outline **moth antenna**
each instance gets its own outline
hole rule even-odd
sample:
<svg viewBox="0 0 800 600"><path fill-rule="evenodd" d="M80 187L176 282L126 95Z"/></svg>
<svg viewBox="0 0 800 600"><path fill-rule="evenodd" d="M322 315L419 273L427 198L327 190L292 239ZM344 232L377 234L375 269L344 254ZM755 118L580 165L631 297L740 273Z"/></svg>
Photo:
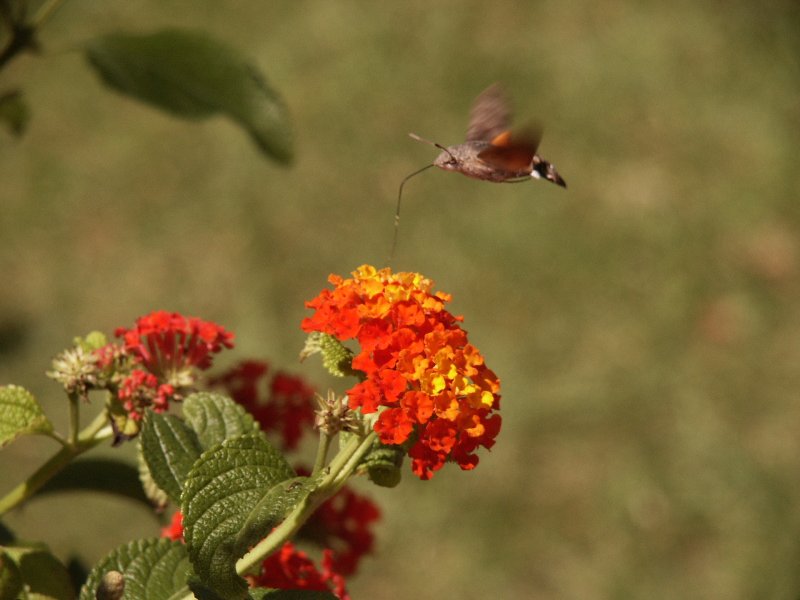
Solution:
<svg viewBox="0 0 800 600"><path fill-rule="evenodd" d="M393 240L389 257L387 262L387 266L390 266L393 259L397 244L399 227L401 202L403 188L406 182L411 178L434 166L434 164L429 164L415 171L403 178L399 187L396 210L394 221L394 227Z"/></svg>
<svg viewBox="0 0 800 600"><path fill-rule="evenodd" d="M408 136L417 141L425 143L433 146L443 151L447 152L454 161L458 162L455 156L450 152L448 148L440 144L426 139L414 133L409 133Z"/></svg>

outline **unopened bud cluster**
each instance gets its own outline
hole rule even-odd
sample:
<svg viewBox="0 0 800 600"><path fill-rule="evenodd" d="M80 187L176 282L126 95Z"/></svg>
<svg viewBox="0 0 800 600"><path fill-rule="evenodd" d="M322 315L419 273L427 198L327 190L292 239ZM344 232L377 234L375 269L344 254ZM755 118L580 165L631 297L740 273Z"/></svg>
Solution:
<svg viewBox="0 0 800 600"><path fill-rule="evenodd" d="M360 430L361 421L357 414L349 408L346 397L339 397L331 390L329 390L326 397L319 395L317 397L319 408L315 412L315 427L327 435L332 436L342 431L356 432Z"/></svg>
<svg viewBox="0 0 800 600"><path fill-rule="evenodd" d="M90 389L98 388L98 358L93 352L85 350L80 344L60 353L53 361L53 370L47 372L47 376L61 383L69 394L77 393L82 396L86 395Z"/></svg>

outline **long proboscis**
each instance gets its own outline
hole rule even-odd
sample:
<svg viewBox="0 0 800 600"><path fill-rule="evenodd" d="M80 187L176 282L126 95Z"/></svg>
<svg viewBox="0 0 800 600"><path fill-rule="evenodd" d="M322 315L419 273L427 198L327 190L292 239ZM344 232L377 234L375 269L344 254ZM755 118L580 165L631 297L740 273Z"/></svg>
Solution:
<svg viewBox="0 0 800 600"><path fill-rule="evenodd" d="M393 240L389 257L387 264L391 265L395 252L397 244L399 227L401 202L402 198L402 193L404 186L409 179L434 166L435 165L431 163L411 173L403 178L399 187L396 210L394 221L394 227Z"/></svg>

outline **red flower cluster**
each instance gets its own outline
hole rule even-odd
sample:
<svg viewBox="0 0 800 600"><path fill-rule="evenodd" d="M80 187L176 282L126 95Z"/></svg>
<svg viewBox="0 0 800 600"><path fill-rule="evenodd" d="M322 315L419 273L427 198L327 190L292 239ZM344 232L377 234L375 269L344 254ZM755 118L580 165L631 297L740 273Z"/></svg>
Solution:
<svg viewBox="0 0 800 600"><path fill-rule="evenodd" d="M180 389L193 386L196 379L195 371L206 369L211 366L213 353L221 351L223 347L232 348L233 335L217 324L199 319L165 311L157 311L139 318L132 329L118 328L115 335L122 338L122 345L110 344L95 351L98 368L106 370L120 363L120 357L127 357L130 371L122 374L119 383L118 395L126 412L135 422L141 419L144 408L151 407L158 412L167 410L170 400L175 399Z"/></svg>
<svg viewBox="0 0 800 600"><path fill-rule="evenodd" d="M124 378L118 392L118 396L121 401L126 412L136 421L141 420L143 408L148 407L159 413L168 409L170 400L176 390L169 384L159 384L156 376L140 369L134 369L128 376Z"/></svg>
<svg viewBox="0 0 800 600"><path fill-rule="evenodd" d="M366 264L355 271L349 280L332 274L328 279L335 289L325 290L305 305L316 312L302 322L302 330L323 332L343 341L355 338L361 348L351 366L365 373L365 380L348 391L350 406L371 414L381 409L375 428L384 444L409 444L413 472L423 479L428 479L449 460L457 462L462 469L473 469L479 460L474 451L479 447L491 448L500 428L501 418L492 412L499 409L499 379L486 365L479 351L468 342L466 333L458 324L462 319L443 309L450 296L441 292L431 293L433 282L415 273L392 273L390 269L379 270Z"/></svg>
<svg viewBox="0 0 800 600"><path fill-rule="evenodd" d="M251 360L242 362L221 375L210 380L209 384L223 386L233 399L247 409L266 433L275 432L280 434L283 449L292 450L296 448L304 432L310 431L314 421L314 398L315 390L301 378L279 371L275 373L264 390L270 366L265 362Z"/></svg>
<svg viewBox="0 0 800 600"><path fill-rule="evenodd" d="M300 531L300 536L315 541L323 547L332 549L332 567L344 576L348 576L354 573L362 557L372 551L374 542L374 535L371 529L372 523L380 519L381 514L379 508L370 500L345 487L333 497L321 505Z"/></svg>
<svg viewBox="0 0 800 600"><path fill-rule="evenodd" d="M233 335L217 324L192 317L185 317L178 313L171 313L161 310L139 318L132 329L118 328L114 335L123 338L124 350L133 357L147 370L169 383L181 385L181 381L176 381L187 368L194 367L203 370L209 368L212 362L212 354L221 351L223 347L232 348Z"/></svg>
<svg viewBox="0 0 800 600"><path fill-rule="evenodd" d="M247 576L251 588L261 586L282 589L301 589L323 591L330 591L341 600L351 600L345 588L345 580L335 564L333 552L328 549L323 551L322 568L320 572L305 552L297 550L291 542L286 542L279 551L266 558L263 562L260 574L256 576ZM169 526L162 528L161 537L183 542L182 512L176 511L173 515Z"/></svg>
<svg viewBox="0 0 800 600"><path fill-rule="evenodd" d="M178 510L173 514L169 525L161 529L161 537L170 539L171 540L184 542L183 535L183 518L182 513Z"/></svg>
<svg viewBox="0 0 800 600"><path fill-rule="evenodd" d="M252 585L281 589L298 589L324 591L330 591L341 600L351 600L345 588L345 582L341 574L336 572L333 562L332 551L327 549L323 551L321 571L317 569L314 563L305 552L297 550L291 542L286 542L279 551L268 557L262 564L262 572L258 577L252 578Z"/></svg>

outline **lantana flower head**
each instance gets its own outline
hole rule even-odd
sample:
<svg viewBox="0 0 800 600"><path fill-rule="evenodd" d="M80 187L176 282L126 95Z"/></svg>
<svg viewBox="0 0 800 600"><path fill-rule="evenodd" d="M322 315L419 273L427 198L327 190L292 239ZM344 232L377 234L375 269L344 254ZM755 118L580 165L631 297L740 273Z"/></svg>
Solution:
<svg viewBox="0 0 800 600"><path fill-rule="evenodd" d="M194 384L192 369L206 370L212 365L212 354L233 346L233 334L217 324L194 317L186 317L178 313L161 310L139 318L132 329L118 328L115 333L123 340L124 350L136 360L144 369L158 377L160 381L179 387Z"/></svg>
<svg viewBox="0 0 800 600"><path fill-rule="evenodd" d="M119 328L114 332L122 341L109 343L96 344L92 353L98 387L109 389L114 397L112 422L118 433L117 441L129 439L138 434L140 422L147 407L159 412L167 411L171 402L181 400L187 392L196 387L199 371L210 368L214 354L232 346L233 335L215 323L164 311L156 311L137 319L133 328Z"/></svg>
<svg viewBox="0 0 800 600"><path fill-rule="evenodd" d="M168 409L170 400L176 391L171 384L160 384L156 376L140 369L134 369L128 376L124 378L118 392L118 397L122 401L123 407L134 421L140 421L146 407L152 408L156 412L163 412Z"/></svg>
<svg viewBox="0 0 800 600"><path fill-rule="evenodd" d="M453 315L444 308L451 298L448 294L433 291L433 282L417 273L394 273L388 268L380 270L364 264L346 278L335 275L328 277L334 289L326 289L305 305L315 313L302 321L303 331L324 333L343 341L355 339L360 347L352 362L352 368L364 372L364 380L348 390L350 407L366 414L381 411L374 426L383 444L408 445L414 473L427 480L450 459L464 469L473 469L478 461L475 451L480 447L490 448L500 428L498 378L486 365L480 352L468 342L467 333L460 326L462 318Z"/></svg>

